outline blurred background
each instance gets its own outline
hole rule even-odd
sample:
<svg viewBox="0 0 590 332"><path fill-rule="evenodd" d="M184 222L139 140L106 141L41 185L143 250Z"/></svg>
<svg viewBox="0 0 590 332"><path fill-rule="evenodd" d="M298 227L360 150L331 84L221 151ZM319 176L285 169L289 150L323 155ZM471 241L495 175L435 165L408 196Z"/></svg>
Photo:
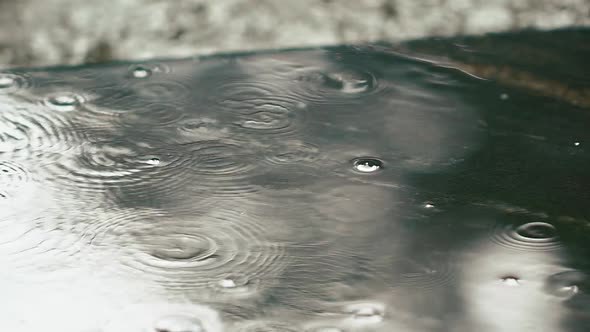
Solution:
<svg viewBox="0 0 590 332"><path fill-rule="evenodd" d="M77 0L0 0L0 67L37 66L109 61L115 59L141 59L159 57L179 57L209 53L352 43L380 40L394 42L428 36L450 36L458 34L477 34L529 28L547 29L590 24L590 0L355 0L299 0L295 1L263 0L112 0L97 1Z"/></svg>

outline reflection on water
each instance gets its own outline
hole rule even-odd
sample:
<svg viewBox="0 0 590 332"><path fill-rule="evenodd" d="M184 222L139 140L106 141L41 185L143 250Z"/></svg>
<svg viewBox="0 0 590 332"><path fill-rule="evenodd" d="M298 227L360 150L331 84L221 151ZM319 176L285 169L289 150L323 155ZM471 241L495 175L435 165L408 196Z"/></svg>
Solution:
<svg viewBox="0 0 590 332"><path fill-rule="evenodd" d="M378 49L341 48L92 67L0 73L0 286L3 331L120 332L214 332L491 331L585 331L590 323L590 207L590 156L585 147L590 138L588 109L475 77L466 72Z"/></svg>

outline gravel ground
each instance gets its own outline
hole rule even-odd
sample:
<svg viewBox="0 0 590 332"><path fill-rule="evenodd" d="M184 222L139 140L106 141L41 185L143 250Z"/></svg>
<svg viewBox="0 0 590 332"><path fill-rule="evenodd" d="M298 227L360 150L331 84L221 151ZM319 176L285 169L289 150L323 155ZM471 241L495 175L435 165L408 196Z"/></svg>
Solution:
<svg viewBox="0 0 590 332"><path fill-rule="evenodd" d="M576 25L590 25L590 0L584 0L331 0L214 0L112 0L98 1L76 0L0 0L0 66L35 66L107 61L114 59L141 59L157 57L178 57L219 52L337 44L379 40L393 42L428 36L445 36L505 31L530 27L545 29Z"/></svg>

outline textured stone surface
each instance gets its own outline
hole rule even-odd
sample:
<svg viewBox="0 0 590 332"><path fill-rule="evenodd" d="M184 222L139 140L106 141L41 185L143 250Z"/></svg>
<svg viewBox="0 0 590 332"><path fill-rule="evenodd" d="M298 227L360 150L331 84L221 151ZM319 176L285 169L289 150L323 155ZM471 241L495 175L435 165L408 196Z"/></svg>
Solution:
<svg viewBox="0 0 590 332"><path fill-rule="evenodd" d="M0 66L28 66L98 62L114 59L172 57L219 52L337 44L379 40L392 41L435 35L475 34L531 27L546 29L574 25L589 25L590 4L589 0L421 0L304 0L290 1L268 0L218 0L214 1L196 0L114 0L98 1L76 0L0 0Z"/></svg>

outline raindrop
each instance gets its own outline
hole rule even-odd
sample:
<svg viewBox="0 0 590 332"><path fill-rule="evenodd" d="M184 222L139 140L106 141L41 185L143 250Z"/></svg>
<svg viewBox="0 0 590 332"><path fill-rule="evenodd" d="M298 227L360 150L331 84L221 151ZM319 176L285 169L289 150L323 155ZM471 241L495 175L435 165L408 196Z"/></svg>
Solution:
<svg viewBox="0 0 590 332"><path fill-rule="evenodd" d="M574 146L579 146L582 144L580 142L576 142L575 141Z"/></svg>
<svg viewBox="0 0 590 332"><path fill-rule="evenodd" d="M154 332L205 332L200 320L196 318L187 317L178 315L179 316L173 315L169 316L163 317L156 321L154 325Z"/></svg>
<svg viewBox="0 0 590 332"><path fill-rule="evenodd" d="M239 274L229 274L219 280L213 285L218 291L237 294L235 293L243 294L250 293L256 289L255 285L256 283L251 282L245 275Z"/></svg>
<svg viewBox="0 0 590 332"><path fill-rule="evenodd" d="M348 75L339 73L332 73L324 76L324 81L326 86L334 88L339 90L343 92L352 94L364 92L372 88L373 83L372 77L356 77L352 75Z"/></svg>
<svg viewBox="0 0 590 332"><path fill-rule="evenodd" d="M384 166L382 161L374 158L368 157L364 157L362 158L358 158L353 161L353 166L356 171L363 173L374 173L381 170Z"/></svg>
<svg viewBox="0 0 590 332"><path fill-rule="evenodd" d="M424 204L424 208L428 209L432 209L435 208L435 205L429 202L428 202Z"/></svg>
<svg viewBox="0 0 590 332"><path fill-rule="evenodd" d="M148 164L156 166L160 164L160 162L161 162L159 158L153 157L155 158L152 158L146 161Z"/></svg>
<svg viewBox="0 0 590 332"><path fill-rule="evenodd" d="M244 276L236 275L229 275L224 278L218 282L219 286L225 289L234 289L240 287L244 287L248 285L249 284L249 280Z"/></svg>
<svg viewBox="0 0 590 332"><path fill-rule="evenodd" d="M6 89L11 87L15 85L16 83L15 79L11 76L4 74L0 74L0 89Z"/></svg>
<svg viewBox="0 0 590 332"><path fill-rule="evenodd" d="M520 286L520 279L514 276L504 276L506 277L502 277L501 280L502 284L507 286L512 287Z"/></svg>
<svg viewBox="0 0 590 332"><path fill-rule="evenodd" d="M552 295L564 298L569 298L579 293L590 284L590 281L587 274L579 271L564 271L551 275L547 280L545 284L545 291Z"/></svg>
<svg viewBox="0 0 590 332"><path fill-rule="evenodd" d="M505 93L503 93L500 95L500 99L503 100L505 100L509 99L509 95Z"/></svg>
<svg viewBox="0 0 590 332"><path fill-rule="evenodd" d="M341 103L348 103L362 96L369 94L381 93L387 90L386 86L379 83L373 74L360 69L349 68L345 70L327 73L312 69L303 71L297 79L299 83L294 90L297 97L307 103L326 103L327 101Z"/></svg>
<svg viewBox="0 0 590 332"><path fill-rule="evenodd" d="M53 109L58 111L62 111L66 112L75 110L78 106L84 102L84 100L81 96L74 94L65 94L59 95L49 96L46 100L46 104Z"/></svg>
<svg viewBox="0 0 590 332"><path fill-rule="evenodd" d="M139 65L134 67L131 70L131 75L135 78L145 78L151 76L152 72L149 68Z"/></svg>
<svg viewBox="0 0 590 332"><path fill-rule="evenodd" d="M237 287L237 286L234 280L229 278L228 278L220 281L219 284L222 288L233 288Z"/></svg>

